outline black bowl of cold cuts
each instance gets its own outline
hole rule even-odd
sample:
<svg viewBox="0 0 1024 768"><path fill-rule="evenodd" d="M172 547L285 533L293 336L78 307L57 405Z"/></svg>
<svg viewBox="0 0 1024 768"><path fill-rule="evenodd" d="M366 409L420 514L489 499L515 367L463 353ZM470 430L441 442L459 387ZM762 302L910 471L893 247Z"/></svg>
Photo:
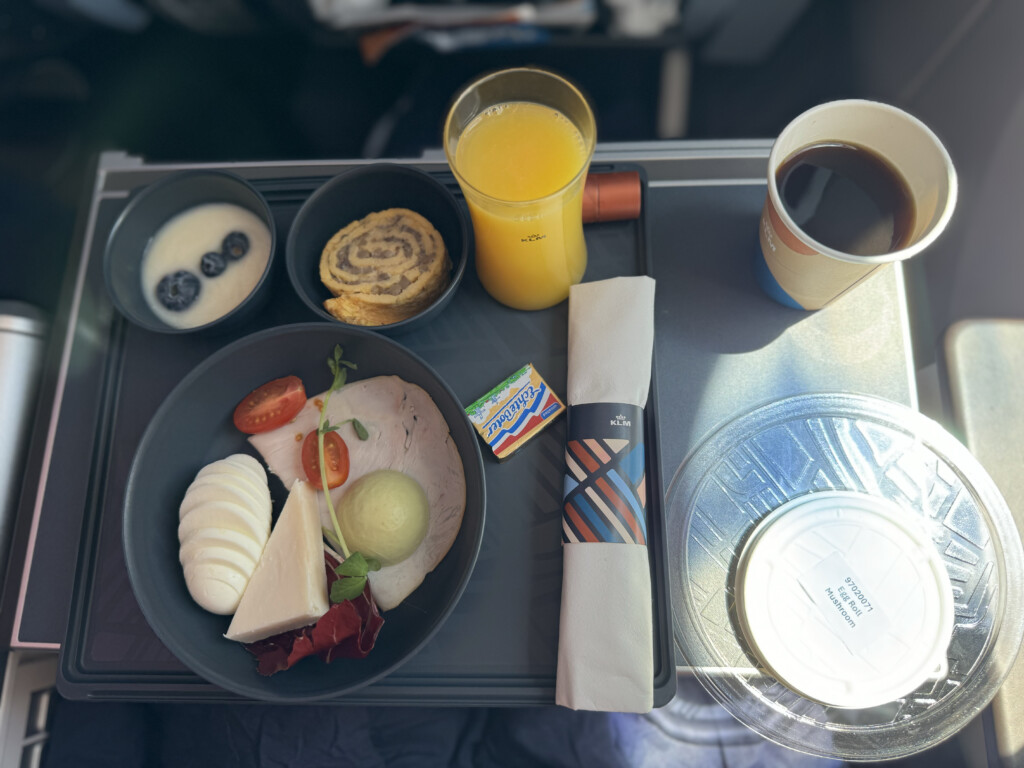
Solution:
<svg viewBox="0 0 1024 768"><path fill-rule="evenodd" d="M123 512L123 546L130 582L145 618L160 639L186 666L205 679L240 696L278 702L313 701L344 696L393 672L427 643L453 611L471 576L482 541L486 507L480 444L453 391L419 356L379 334L318 322L271 328L231 343L208 358L182 380L152 417L129 473ZM244 645L224 638L233 617L203 610L191 596L180 561L179 514L184 496L203 466L236 454L247 454L267 466L275 522L282 510L292 482L279 458L267 458L291 440L298 452L307 412L280 429L297 434L276 440L265 435L262 442L238 431L232 417L239 402L266 381L296 375L304 384L310 408L319 408L318 396L331 386L333 378L326 362L337 344L357 369L349 372L349 391L358 396L347 401L346 389L334 391L330 402L351 402L368 434L367 446L377 440L378 448L366 462L406 462L396 468L411 473L426 490L432 506L426 544L435 533L435 494L445 496L438 504L457 502L464 478L464 506L460 524L446 533L452 540L432 543L433 568L417 565L423 580L398 605L382 611L384 623L366 658L336 658L327 664L314 655L268 677L257 671L257 661ZM391 452L385 442L429 422L434 424L407 446ZM367 471L368 467L359 467L361 446L352 455L352 476ZM407 410L403 424L391 424L391 408ZM436 453L448 451L444 466L437 464Z"/></svg>

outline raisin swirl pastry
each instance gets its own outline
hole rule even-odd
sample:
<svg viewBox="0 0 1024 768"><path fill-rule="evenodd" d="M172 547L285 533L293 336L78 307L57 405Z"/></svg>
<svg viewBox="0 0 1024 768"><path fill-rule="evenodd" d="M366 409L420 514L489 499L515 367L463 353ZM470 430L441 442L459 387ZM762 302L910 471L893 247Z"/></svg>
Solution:
<svg viewBox="0 0 1024 768"><path fill-rule="evenodd" d="M342 322L359 325L382 325L401 321L426 308L442 293L449 283L451 264L444 242L435 228L420 214L404 208L392 208L371 214L346 226L332 237L322 252L319 277L334 297L323 302L325 309Z"/></svg>

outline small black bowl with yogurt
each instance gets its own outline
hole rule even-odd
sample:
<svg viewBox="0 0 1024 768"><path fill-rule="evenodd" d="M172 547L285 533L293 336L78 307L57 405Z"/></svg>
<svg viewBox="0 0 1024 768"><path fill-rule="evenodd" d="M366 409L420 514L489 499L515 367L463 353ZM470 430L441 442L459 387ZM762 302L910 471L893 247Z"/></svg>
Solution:
<svg viewBox="0 0 1024 768"><path fill-rule="evenodd" d="M269 206L261 194L243 178L224 171L186 171L167 176L143 188L126 206L111 231L104 257L104 279L115 308L135 324L158 333L185 333L232 325L262 305L271 288L270 276L276 242L276 228Z"/></svg>

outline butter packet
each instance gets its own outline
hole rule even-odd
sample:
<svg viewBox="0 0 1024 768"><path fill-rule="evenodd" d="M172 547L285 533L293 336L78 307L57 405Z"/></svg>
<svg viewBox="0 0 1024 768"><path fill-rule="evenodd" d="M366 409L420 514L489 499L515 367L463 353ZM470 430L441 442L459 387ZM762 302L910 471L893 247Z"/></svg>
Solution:
<svg viewBox="0 0 1024 768"><path fill-rule="evenodd" d="M565 405L531 364L527 364L466 408L466 412L473 425L500 462L509 457L550 424L565 410Z"/></svg>

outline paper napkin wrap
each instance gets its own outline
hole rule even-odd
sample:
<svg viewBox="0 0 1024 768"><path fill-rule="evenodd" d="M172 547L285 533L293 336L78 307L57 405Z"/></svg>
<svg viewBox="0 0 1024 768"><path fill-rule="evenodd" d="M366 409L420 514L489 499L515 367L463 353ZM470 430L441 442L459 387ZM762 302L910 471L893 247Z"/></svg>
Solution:
<svg viewBox="0 0 1024 768"><path fill-rule="evenodd" d="M651 586L646 533L646 485L642 418L650 384L654 326L654 280L648 277L623 277L572 286L569 299L566 472L563 514L563 577L555 703L574 709L646 713L653 707L653 644Z"/></svg>

